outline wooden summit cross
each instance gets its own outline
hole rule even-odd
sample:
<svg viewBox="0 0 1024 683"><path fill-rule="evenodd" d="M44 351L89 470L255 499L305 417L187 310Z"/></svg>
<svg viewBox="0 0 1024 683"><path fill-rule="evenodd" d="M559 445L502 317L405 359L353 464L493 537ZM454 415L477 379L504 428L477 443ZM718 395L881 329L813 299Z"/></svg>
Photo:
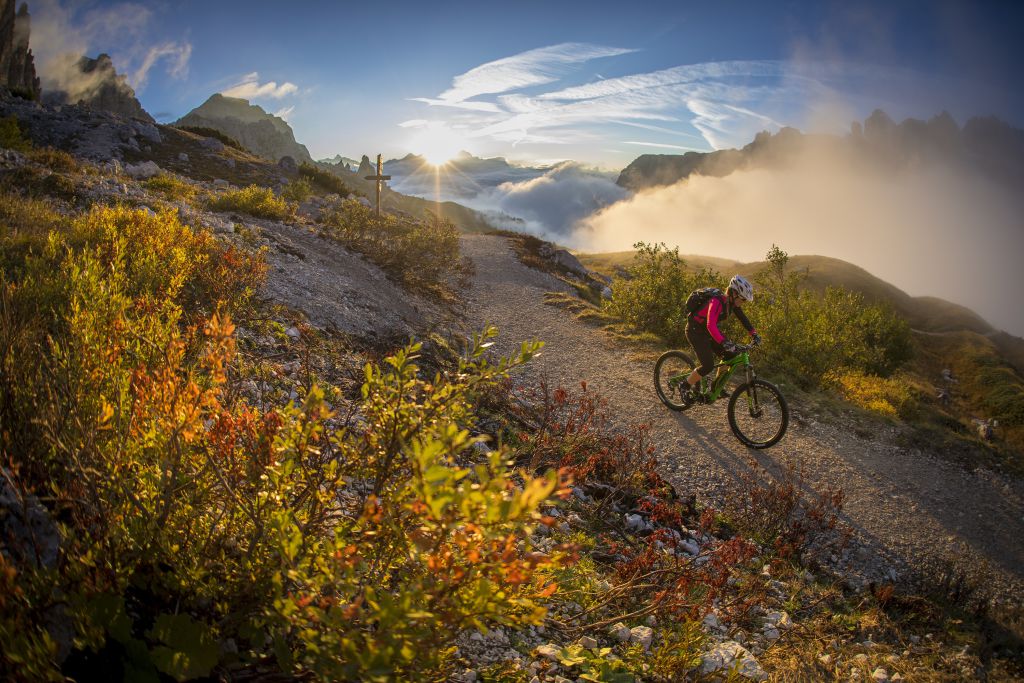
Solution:
<svg viewBox="0 0 1024 683"><path fill-rule="evenodd" d="M370 176L365 176L365 179L376 181L376 216L380 218L381 202L381 195L383 183L386 180L390 180L392 176L383 174L383 168L382 155L378 153L377 160L377 171L376 175Z"/></svg>

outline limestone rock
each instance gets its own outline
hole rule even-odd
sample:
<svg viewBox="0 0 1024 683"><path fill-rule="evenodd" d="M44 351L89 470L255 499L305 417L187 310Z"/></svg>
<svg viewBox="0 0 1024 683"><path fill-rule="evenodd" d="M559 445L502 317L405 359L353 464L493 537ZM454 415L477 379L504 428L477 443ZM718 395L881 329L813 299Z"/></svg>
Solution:
<svg viewBox="0 0 1024 683"><path fill-rule="evenodd" d="M126 174L135 179L147 179L159 174L161 169L154 161L146 161L135 164L127 164L124 168Z"/></svg>
<svg viewBox="0 0 1024 683"><path fill-rule="evenodd" d="M710 651L703 655L700 668L702 674L709 674L720 671L731 671L735 665L738 674L746 678L758 681L767 680L767 675L755 658L748 650L735 641L727 641L717 645Z"/></svg>
<svg viewBox="0 0 1024 683"><path fill-rule="evenodd" d="M626 642L630 640L631 636L631 631L623 622L618 622L609 629L610 634L617 642Z"/></svg>
<svg viewBox="0 0 1024 683"><path fill-rule="evenodd" d="M637 626L630 629L630 642L634 642L640 644L645 650L649 650L653 640L653 629L647 626Z"/></svg>

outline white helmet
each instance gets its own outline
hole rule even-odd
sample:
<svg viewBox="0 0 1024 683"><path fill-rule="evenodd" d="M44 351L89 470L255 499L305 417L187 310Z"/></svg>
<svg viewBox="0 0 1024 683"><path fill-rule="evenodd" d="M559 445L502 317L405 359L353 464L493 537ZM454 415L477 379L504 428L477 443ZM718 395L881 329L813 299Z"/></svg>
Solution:
<svg viewBox="0 0 1024 683"><path fill-rule="evenodd" d="M738 295L747 302L753 302L753 287L751 283L740 275L736 275L729 281L729 289L733 290Z"/></svg>

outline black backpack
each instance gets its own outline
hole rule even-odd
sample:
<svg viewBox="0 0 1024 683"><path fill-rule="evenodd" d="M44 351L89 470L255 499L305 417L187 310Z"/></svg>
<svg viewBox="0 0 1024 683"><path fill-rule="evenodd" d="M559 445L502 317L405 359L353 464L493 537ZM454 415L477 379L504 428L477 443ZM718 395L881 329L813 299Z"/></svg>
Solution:
<svg viewBox="0 0 1024 683"><path fill-rule="evenodd" d="M708 287L694 290L688 297L685 303L685 307L689 315L693 315L707 305L713 297L719 296L723 296L723 292L719 288Z"/></svg>

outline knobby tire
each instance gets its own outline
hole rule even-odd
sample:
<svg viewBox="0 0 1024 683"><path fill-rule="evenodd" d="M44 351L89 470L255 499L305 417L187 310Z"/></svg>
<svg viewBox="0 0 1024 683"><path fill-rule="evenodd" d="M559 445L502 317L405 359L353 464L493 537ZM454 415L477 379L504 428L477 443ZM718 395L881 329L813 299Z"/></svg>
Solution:
<svg viewBox="0 0 1024 683"><path fill-rule="evenodd" d="M728 404L728 416L730 427L737 438L746 446L756 449L763 449L773 446L783 438L788 426L789 414L788 405L780 390L774 385L762 379L755 379L751 382L742 384L733 392ZM751 415L751 409L755 395L759 406L759 414Z"/></svg>
<svg viewBox="0 0 1024 683"><path fill-rule="evenodd" d="M691 357L681 351L671 350L662 354L657 361L654 368L654 382L657 395L664 405L675 411L684 411L695 405L682 399L681 394L687 388L685 380L696 366ZM684 377L676 388L669 386L668 380L673 376L683 375L685 373Z"/></svg>

